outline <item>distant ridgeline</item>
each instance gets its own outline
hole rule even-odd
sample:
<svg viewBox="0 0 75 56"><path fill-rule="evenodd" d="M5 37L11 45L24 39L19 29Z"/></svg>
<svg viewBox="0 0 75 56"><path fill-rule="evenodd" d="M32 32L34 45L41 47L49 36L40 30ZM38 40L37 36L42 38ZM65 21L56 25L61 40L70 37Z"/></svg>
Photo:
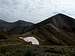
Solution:
<svg viewBox="0 0 75 56"><path fill-rule="evenodd" d="M0 39L2 39L2 34L4 38L6 40L8 38L12 39L12 38L16 39L16 38L21 36L22 37L29 37L33 36L34 37L39 41L40 45L75 45L75 19L72 18L63 14L57 14L39 23L35 24L28 22L23 21L21 20L11 23L1 20L0 21L0 36L1 34Z"/></svg>
<svg viewBox="0 0 75 56"><path fill-rule="evenodd" d="M13 34L20 34L29 30L29 27L30 29L33 24L34 23L32 23L21 20L19 20L15 22L7 22L0 19L0 33L4 33L2 32L6 33Z"/></svg>

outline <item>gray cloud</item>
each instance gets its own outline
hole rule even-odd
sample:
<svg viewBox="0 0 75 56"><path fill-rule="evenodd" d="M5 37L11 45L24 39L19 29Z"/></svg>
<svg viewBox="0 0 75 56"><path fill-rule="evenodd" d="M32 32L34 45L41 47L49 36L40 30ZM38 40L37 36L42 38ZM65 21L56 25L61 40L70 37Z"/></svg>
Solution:
<svg viewBox="0 0 75 56"><path fill-rule="evenodd" d="M57 13L63 13L75 18L74 15L75 17L75 12L74 14L75 10L75 7L74 9L75 3L75 1L73 0L0 0L0 18L7 21L12 22L18 20L23 20L36 23L46 19L47 18Z"/></svg>

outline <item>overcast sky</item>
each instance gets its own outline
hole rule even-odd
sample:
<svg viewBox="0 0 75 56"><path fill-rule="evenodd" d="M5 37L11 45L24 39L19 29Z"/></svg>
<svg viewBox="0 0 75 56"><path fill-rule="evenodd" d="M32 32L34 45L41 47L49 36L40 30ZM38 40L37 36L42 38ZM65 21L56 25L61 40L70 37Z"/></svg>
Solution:
<svg viewBox="0 0 75 56"><path fill-rule="evenodd" d="M42 21L48 18L48 17L52 17L50 16L54 15L58 13L62 13L70 16L74 18L75 18L75 0L0 0L0 18L9 22L12 22L18 20L23 20L35 23Z"/></svg>

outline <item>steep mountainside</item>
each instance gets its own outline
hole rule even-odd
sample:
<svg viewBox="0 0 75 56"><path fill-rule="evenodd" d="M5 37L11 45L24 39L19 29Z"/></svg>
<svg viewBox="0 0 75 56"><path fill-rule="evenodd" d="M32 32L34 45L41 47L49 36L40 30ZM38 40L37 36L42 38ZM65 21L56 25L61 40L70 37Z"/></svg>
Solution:
<svg viewBox="0 0 75 56"><path fill-rule="evenodd" d="M35 25L37 28L38 24L40 26L45 25L50 23L51 24L52 24L57 27L65 30L65 29L69 31L75 31L75 19L72 18L66 15L62 14L57 14L53 16L39 23Z"/></svg>
<svg viewBox="0 0 75 56"><path fill-rule="evenodd" d="M35 37L40 41L40 44L53 45L75 45L75 19L74 19L63 14L56 14L58 15L54 15L54 16L47 19L39 23L34 25L34 29L32 30L32 34L36 36Z"/></svg>

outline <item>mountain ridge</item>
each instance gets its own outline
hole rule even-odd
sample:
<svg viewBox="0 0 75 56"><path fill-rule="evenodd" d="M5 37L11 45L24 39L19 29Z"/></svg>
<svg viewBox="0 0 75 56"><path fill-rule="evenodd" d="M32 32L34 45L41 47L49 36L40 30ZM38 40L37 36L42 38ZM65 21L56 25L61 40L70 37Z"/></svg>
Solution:
<svg viewBox="0 0 75 56"><path fill-rule="evenodd" d="M33 36L38 39L41 46L42 45L70 45L74 46L75 44L75 19L72 18L63 14L57 14L39 23L35 24L34 25L31 33L36 36Z"/></svg>
<svg viewBox="0 0 75 56"><path fill-rule="evenodd" d="M51 17L50 17L47 19L34 25L34 29L35 28L39 26L46 25L44 24L50 23L56 26L57 27L61 28L65 28L69 30L70 28L71 30L69 31L75 31L75 19L72 18L66 15L60 13L55 15Z"/></svg>
<svg viewBox="0 0 75 56"><path fill-rule="evenodd" d="M15 33L20 33L21 32L21 30L24 30L31 27L34 24L30 22L27 22L22 20L19 20L14 22L6 22L6 21L0 19L0 32L8 32L8 33L15 34ZM20 32L17 31L20 31ZM26 28L24 29L24 28ZM17 29L19 29L17 30ZM27 31L27 30L26 31ZM15 32L16 31L16 32Z"/></svg>

